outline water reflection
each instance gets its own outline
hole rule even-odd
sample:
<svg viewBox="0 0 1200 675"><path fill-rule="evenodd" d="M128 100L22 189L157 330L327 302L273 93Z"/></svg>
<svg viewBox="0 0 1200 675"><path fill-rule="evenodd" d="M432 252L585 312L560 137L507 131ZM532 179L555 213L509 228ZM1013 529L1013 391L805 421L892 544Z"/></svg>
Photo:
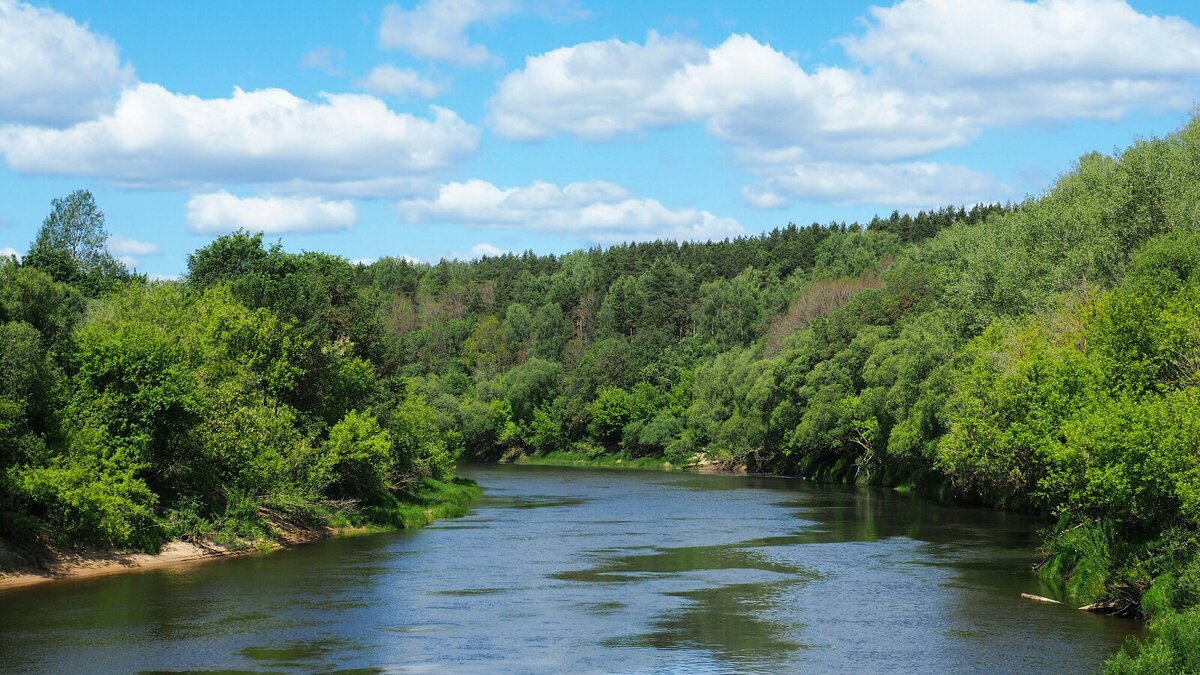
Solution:
<svg viewBox="0 0 1200 675"><path fill-rule="evenodd" d="M469 468L488 493L471 515L415 532L329 541L283 553L189 568L11 591L0 595L0 672L272 671L429 672L794 671L1051 672L1095 669L1137 624L1019 600L1020 591L1050 595L1030 570L1039 522L1016 515L940 506L887 491L814 486L801 481L752 477L593 471L523 466Z"/></svg>
<svg viewBox="0 0 1200 675"><path fill-rule="evenodd" d="M795 652L803 648L794 638L802 632L804 623L781 621L777 611L785 587L800 580L790 580L772 583L740 584L672 593L689 601L680 610L656 617L651 631L625 644L642 645L667 650L700 649L711 652L719 658L745 670L762 670L768 672L793 658Z"/></svg>

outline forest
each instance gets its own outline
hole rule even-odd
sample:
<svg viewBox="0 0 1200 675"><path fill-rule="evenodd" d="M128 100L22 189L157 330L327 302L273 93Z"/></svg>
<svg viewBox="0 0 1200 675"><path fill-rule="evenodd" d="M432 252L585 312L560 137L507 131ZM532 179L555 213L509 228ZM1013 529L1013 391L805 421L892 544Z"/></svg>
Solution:
<svg viewBox="0 0 1200 675"><path fill-rule="evenodd" d="M1200 120L1166 137L1143 140L1118 153L1085 155L1045 193L1019 203L950 207L853 223L782 227L761 235L709 243L643 242L555 255L521 254L424 264L387 256L365 266L319 252L291 253L244 229L193 252L181 281L151 281L128 270L106 251L103 215L86 190L58 199L24 258L0 261L0 533L11 542L155 548L173 539L255 540L283 522L408 525L433 503L464 504L472 488L454 479L456 461L514 461L524 456L605 461L653 458L679 466L703 464L870 485L1047 516L1041 573L1080 604L1103 600L1151 620L1151 640L1129 646L1108 664L1114 672L1191 672L1200 667Z"/></svg>

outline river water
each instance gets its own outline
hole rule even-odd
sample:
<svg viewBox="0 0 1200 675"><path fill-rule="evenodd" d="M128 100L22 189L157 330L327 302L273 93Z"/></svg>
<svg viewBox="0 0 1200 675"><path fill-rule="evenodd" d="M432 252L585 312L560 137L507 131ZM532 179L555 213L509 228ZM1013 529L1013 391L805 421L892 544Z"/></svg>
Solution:
<svg viewBox="0 0 1200 675"><path fill-rule="evenodd" d="M444 672L976 672L1094 672L1138 624L1020 599L1019 593L1050 594L1031 570L1039 523L1024 516L940 505L886 491L833 487L775 478L502 466L469 466L462 471L487 490L471 514L417 531L330 540L287 551L169 571L140 573L5 592L0 597L0 672L275 671Z"/></svg>

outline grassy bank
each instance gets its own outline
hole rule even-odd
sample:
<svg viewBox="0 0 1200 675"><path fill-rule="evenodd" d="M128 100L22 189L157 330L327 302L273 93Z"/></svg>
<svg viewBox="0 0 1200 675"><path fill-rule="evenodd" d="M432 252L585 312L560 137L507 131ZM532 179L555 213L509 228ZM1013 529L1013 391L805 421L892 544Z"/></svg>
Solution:
<svg viewBox="0 0 1200 675"><path fill-rule="evenodd" d="M531 455L520 455L511 461L516 464L614 469L661 470L678 470L690 468L684 465L675 464L660 456L648 456L631 458L620 455L594 455L584 452L557 451Z"/></svg>
<svg viewBox="0 0 1200 675"><path fill-rule="evenodd" d="M370 507L364 513L364 517L335 519L330 525L337 527L347 525L366 528L371 531L382 531L422 527L438 519L459 517L467 513L472 502L482 494L482 489L475 483L467 479L459 478L448 481L425 478L411 491L400 493L395 504L387 507Z"/></svg>
<svg viewBox="0 0 1200 675"><path fill-rule="evenodd" d="M340 512L321 521L273 522L263 529L264 535L254 539L231 536L226 533L199 541L171 541L155 553L105 549L77 550L41 550L35 553L15 548L0 540L0 590L35 585L57 580L78 579L129 572L170 568L279 550L335 536L356 536L422 527L439 519L458 517L467 514L473 501L482 495L482 489L472 481L462 478L446 481L426 478L411 491L402 493L396 504L386 509L375 507L356 512Z"/></svg>

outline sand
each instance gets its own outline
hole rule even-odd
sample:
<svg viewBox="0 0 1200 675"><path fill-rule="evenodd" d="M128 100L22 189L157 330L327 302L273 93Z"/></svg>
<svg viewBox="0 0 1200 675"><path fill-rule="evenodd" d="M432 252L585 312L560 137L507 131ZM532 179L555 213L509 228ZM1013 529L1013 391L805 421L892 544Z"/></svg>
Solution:
<svg viewBox="0 0 1200 675"><path fill-rule="evenodd" d="M179 541L170 542L157 554L111 551L72 553L54 553L49 560L29 561L15 566L10 571L0 572L0 591L58 581L91 578L123 573L183 567L218 560L257 554L303 544L336 534L335 530L327 528L294 529L281 533L279 541L256 542L252 545L233 549L212 543L199 543ZM11 559L20 555L8 549L4 557Z"/></svg>

